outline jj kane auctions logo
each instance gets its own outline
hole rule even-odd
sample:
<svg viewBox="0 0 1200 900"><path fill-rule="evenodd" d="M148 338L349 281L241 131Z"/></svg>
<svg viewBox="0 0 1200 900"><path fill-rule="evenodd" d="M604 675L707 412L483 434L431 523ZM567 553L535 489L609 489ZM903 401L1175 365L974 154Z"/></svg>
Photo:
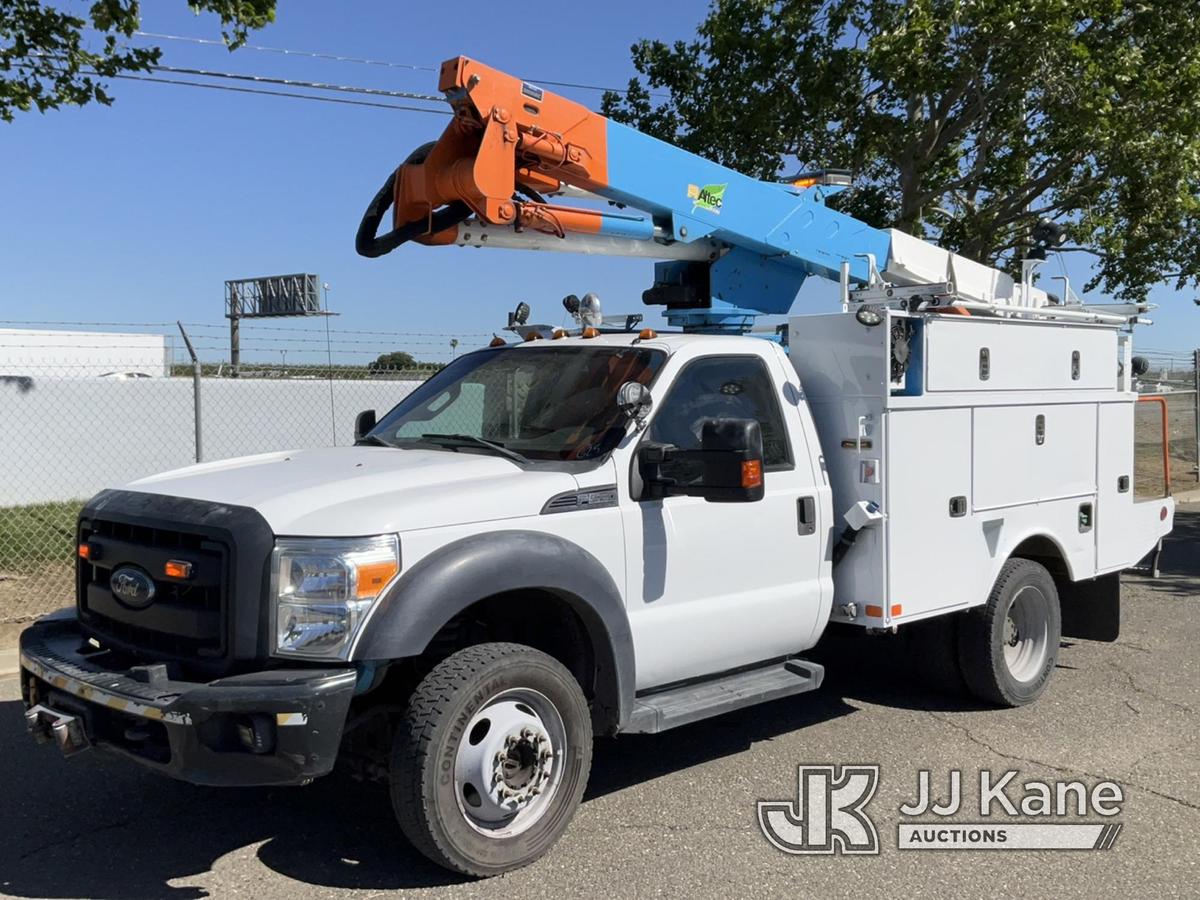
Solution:
<svg viewBox="0 0 1200 900"><path fill-rule="evenodd" d="M1120 813L1124 798L1121 786L1110 780L1089 786L1080 781L1018 781L1019 771L1009 770L998 775L986 769L978 772L978 821L949 820L964 810L962 771L949 770L945 793L935 798L931 771L918 771L916 798L898 807L903 820L897 827L898 850L951 849L990 850L1107 850L1113 846L1123 825L1110 819ZM758 823L766 839L779 850L791 854L879 855L880 843L876 826L866 810L880 783L879 765L802 765L798 767L797 799L757 802Z"/></svg>

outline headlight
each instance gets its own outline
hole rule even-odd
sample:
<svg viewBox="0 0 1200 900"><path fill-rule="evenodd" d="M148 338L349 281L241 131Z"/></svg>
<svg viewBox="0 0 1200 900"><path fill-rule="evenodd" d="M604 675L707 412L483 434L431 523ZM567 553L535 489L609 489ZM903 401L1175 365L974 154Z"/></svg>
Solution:
<svg viewBox="0 0 1200 900"><path fill-rule="evenodd" d="M399 544L395 534L374 537L346 539L280 539L276 541L271 564L271 591L276 654L307 658L346 659L357 633L375 602L400 569Z"/></svg>

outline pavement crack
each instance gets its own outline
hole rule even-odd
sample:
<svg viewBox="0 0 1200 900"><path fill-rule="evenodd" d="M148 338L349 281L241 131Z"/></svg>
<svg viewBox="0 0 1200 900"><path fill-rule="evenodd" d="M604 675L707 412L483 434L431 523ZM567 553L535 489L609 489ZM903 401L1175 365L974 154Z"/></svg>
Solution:
<svg viewBox="0 0 1200 900"><path fill-rule="evenodd" d="M937 721L950 726L961 733L972 743L1001 758L1051 770L1060 773L1075 776L1082 776L1099 781L1111 780L1111 776L1066 767L1044 760L1007 753L975 735L968 727L927 709L927 714ZM1122 777L1122 785L1140 790L1190 809L1200 811L1200 803L1195 802L1128 779L1127 775ZM1154 752L1163 752L1174 748L1168 747ZM1154 754L1147 754L1143 759Z"/></svg>
<svg viewBox="0 0 1200 900"><path fill-rule="evenodd" d="M1073 770L1045 761L1030 757L1024 757L1008 753L1000 750L993 745L975 735L970 728L932 711L927 711L928 715L934 719L953 728L961 733L971 742L993 754L1002 758L1018 762L1050 769L1057 772L1071 774Z"/></svg>
<svg viewBox="0 0 1200 900"><path fill-rule="evenodd" d="M1105 660L1105 664L1117 672L1125 678L1130 689L1138 694L1149 697L1161 703L1189 713L1194 713L1196 709L1186 704L1161 695L1139 684L1133 674L1128 671L1118 664L1110 660Z"/></svg>
<svg viewBox="0 0 1200 900"><path fill-rule="evenodd" d="M64 837L60 837L47 841L40 845L22 853L17 858L18 863L39 854L60 847L69 846L84 837L92 837L97 834L112 830L117 830L130 826L137 820L138 816L130 816L119 820L98 826L85 832L78 832Z"/></svg>

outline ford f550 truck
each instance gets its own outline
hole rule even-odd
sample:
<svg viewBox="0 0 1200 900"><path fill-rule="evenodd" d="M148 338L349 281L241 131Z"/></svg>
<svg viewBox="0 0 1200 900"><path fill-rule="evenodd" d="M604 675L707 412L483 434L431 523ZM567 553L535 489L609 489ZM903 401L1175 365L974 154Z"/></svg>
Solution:
<svg viewBox="0 0 1200 900"><path fill-rule="evenodd" d="M804 658L832 622L884 634L939 616L951 623L940 651L980 699L1012 707L1033 701L1050 681L1063 631L1109 641L1117 638L1120 573L1153 549L1172 526L1172 499L1136 500L1133 488L1134 365L1128 328L1145 310L1053 299L1033 285L1033 262L1020 282L905 235L866 228L820 202L839 182L828 174L776 184L751 180L648 138L467 59L443 67L443 87L457 115L440 142L409 157L368 210L358 246L376 256L407 240L653 255L662 259L646 302L664 304L675 333L612 323L593 297L566 302L577 328L529 325L527 310L512 317L515 337L457 358L380 417L363 413L354 446L276 453L195 465L99 493L78 518L77 605L32 625L21 637L22 689L30 731L72 755L91 746L200 785L306 784L342 762L387 784L402 831L428 857L461 873L489 876L538 859L566 828L587 784L593 735L658 731L820 687L823 667ZM746 334L758 313L784 310L810 273L840 280L842 311L793 318L769 339ZM568 188L622 205L615 211L547 203L542 191L574 198ZM395 204L392 232L374 237L383 209Z"/></svg>

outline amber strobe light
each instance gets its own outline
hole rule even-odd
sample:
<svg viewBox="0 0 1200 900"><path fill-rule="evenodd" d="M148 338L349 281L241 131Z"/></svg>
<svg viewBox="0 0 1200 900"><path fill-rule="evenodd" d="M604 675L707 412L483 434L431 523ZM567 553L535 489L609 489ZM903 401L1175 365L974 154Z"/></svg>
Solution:
<svg viewBox="0 0 1200 900"><path fill-rule="evenodd" d="M742 488L755 488L761 486L763 482L762 461L758 459L746 460L742 461L741 478L741 484Z"/></svg>

